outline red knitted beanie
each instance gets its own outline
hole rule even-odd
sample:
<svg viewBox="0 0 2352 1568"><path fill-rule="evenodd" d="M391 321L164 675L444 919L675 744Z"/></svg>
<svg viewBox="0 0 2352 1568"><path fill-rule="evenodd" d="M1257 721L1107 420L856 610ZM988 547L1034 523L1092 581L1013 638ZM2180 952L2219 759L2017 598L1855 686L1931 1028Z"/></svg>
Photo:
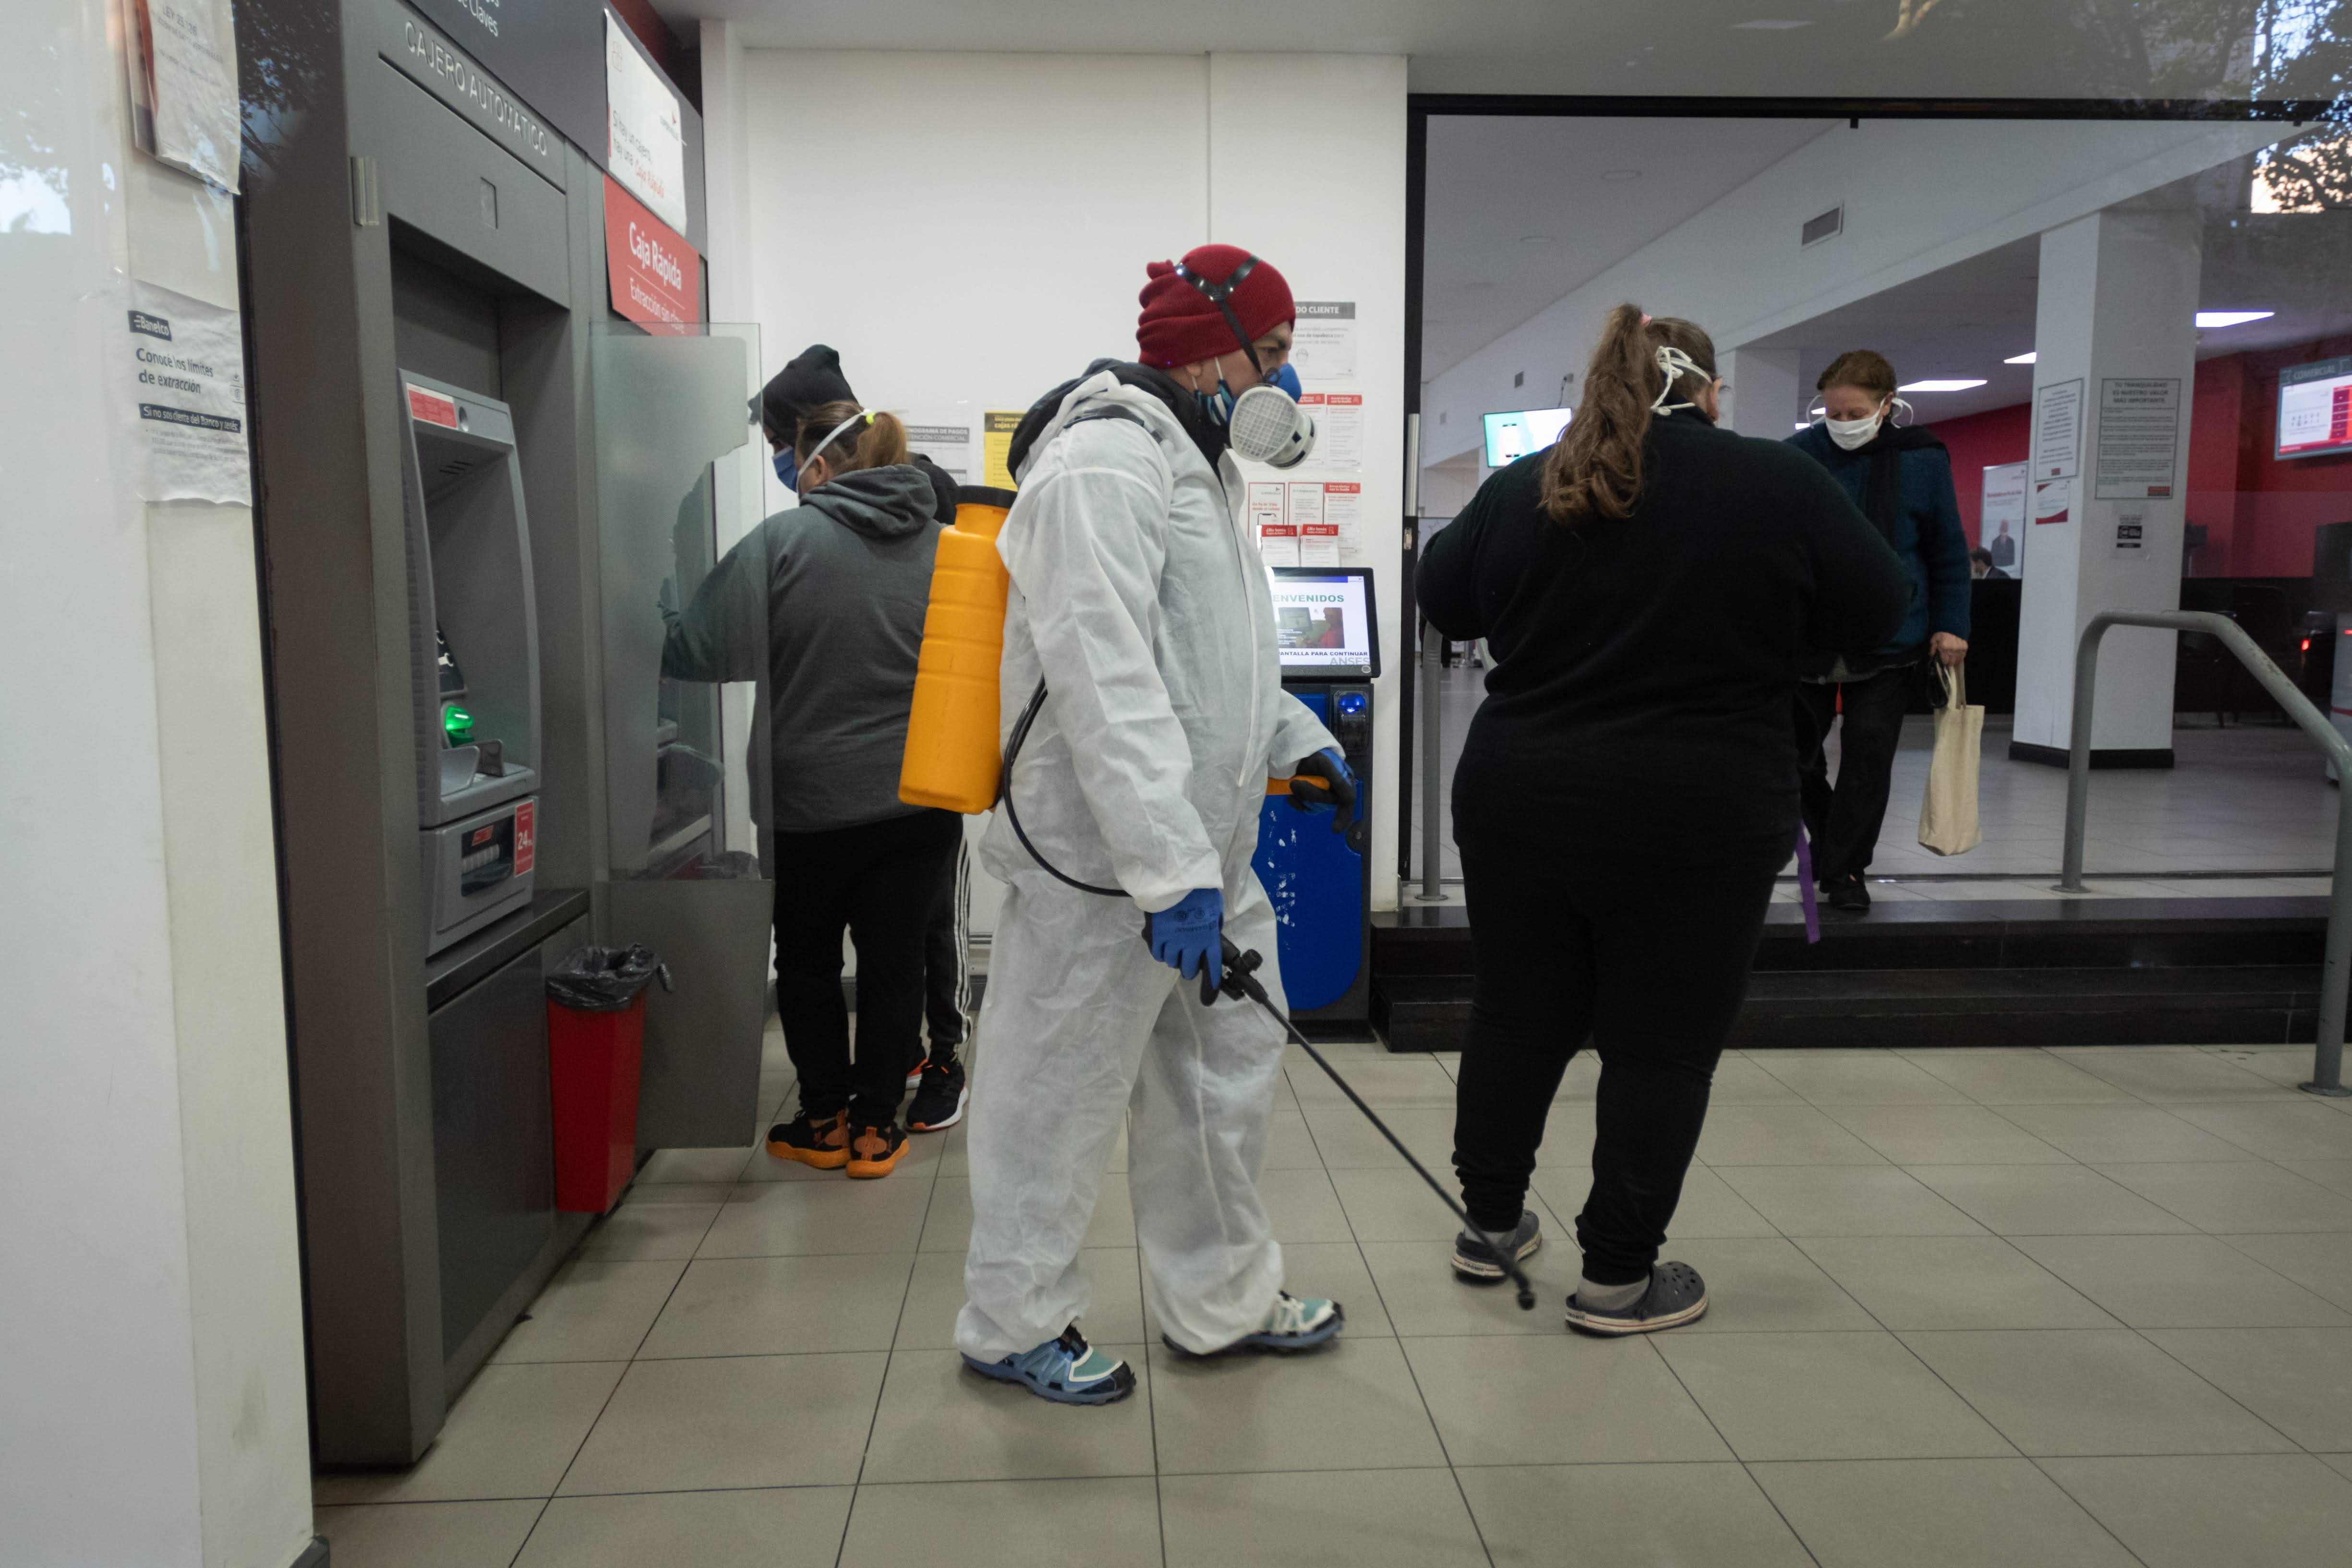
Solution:
<svg viewBox="0 0 2352 1568"><path fill-rule="evenodd" d="M1139 362L1161 369L1213 359L1243 347L1215 303L1176 271L1176 264L1161 261L1149 264L1137 331ZM1226 300L1251 342L1297 316L1289 287L1279 271L1261 258ZM1206 283L1224 283L1251 254L1237 247L1205 244L1188 252L1181 260L1185 269Z"/></svg>

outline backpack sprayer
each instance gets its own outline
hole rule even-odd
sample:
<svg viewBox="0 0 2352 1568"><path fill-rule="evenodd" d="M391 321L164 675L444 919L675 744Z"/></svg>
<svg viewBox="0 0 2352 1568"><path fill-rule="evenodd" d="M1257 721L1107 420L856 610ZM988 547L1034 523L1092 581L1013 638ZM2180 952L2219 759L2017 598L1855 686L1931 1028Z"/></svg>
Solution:
<svg viewBox="0 0 2352 1568"><path fill-rule="evenodd" d="M1125 889L1080 882L1049 862L1024 834L1013 799L1012 769L1047 694L1041 679L999 754L1000 674L1009 574L994 544L1014 499L1005 489L965 487L955 521L940 536L899 787L901 801L976 816L1002 803L1017 840L1042 868L1067 886L1088 894L1125 900ZM1507 1245L1472 1222L1465 1210L1287 1016L1276 1008L1255 972L1264 962L1258 952L1241 950L1221 932L1223 983L1214 983L1205 963L1201 968L1201 1004L1209 1006L1221 995L1255 1002L1312 1058L1472 1234L1484 1241L1517 1288L1517 1305L1528 1311L1537 1304L1533 1286ZM1324 780L1310 776L1289 782L1300 792L1322 788Z"/></svg>

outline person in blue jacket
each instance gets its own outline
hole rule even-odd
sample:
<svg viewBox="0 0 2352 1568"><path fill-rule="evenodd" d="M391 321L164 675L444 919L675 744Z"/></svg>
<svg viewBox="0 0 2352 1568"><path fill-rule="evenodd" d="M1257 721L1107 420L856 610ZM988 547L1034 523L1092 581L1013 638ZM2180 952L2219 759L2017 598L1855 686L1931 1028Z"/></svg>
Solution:
<svg viewBox="0 0 2352 1568"><path fill-rule="evenodd" d="M1839 355L1817 382L1825 416L1788 442L1815 458L1843 485L1903 563L1911 584L1910 609L1894 639L1866 658L1820 656L1801 670L1794 713L1805 828L1814 846L1814 877L1832 908L1860 914L1871 907L1864 878L1882 828L1903 721L1924 658L1957 667L1966 657L1970 628L1971 577L1969 546L1958 509L1949 456L1942 442L1924 427L1895 424L1897 380L1890 362L1874 351L1857 350ZM1833 719L1843 717L1838 777L1831 783L1824 748Z"/></svg>

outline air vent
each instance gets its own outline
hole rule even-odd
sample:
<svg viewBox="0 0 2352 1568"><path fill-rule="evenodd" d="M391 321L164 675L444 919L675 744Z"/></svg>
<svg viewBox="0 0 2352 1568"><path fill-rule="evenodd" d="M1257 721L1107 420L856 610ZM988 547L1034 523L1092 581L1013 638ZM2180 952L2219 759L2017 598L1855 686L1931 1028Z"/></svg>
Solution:
<svg viewBox="0 0 2352 1568"><path fill-rule="evenodd" d="M459 477L470 471L478 462L479 458L461 457L454 458L441 466L437 471L438 477L446 478Z"/></svg>
<svg viewBox="0 0 2352 1568"><path fill-rule="evenodd" d="M1843 234L1843 210L1842 204L1808 220L1801 226L1801 248L1808 247Z"/></svg>

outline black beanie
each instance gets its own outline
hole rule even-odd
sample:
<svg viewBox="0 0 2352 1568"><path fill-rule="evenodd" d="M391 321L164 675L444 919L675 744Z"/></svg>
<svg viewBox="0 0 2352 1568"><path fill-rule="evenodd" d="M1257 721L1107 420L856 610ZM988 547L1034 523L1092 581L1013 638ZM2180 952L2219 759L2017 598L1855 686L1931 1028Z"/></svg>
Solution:
<svg viewBox="0 0 2352 1568"><path fill-rule="evenodd" d="M831 347L819 343L805 349L765 384L757 402L760 419L765 432L789 439L796 434L797 424L805 411L829 402L855 401L855 395L841 371L839 356Z"/></svg>

